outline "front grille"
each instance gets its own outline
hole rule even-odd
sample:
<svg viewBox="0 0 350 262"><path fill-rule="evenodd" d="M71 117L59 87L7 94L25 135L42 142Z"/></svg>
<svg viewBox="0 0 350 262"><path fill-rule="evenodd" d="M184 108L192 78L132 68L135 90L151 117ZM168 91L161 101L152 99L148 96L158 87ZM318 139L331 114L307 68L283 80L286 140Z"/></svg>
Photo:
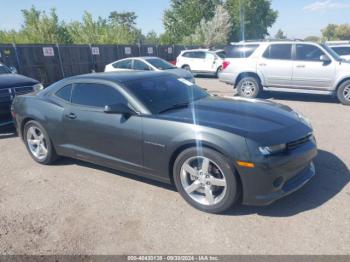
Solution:
<svg viewBox="0 0 350 262"><path fill-rule="evenodd" d="M306 136L300 139L287 143L287 148L288 150L292 150L306 143L312 138L312 134L311 133Z"/></svg>
<svg viewBox="0 0 350 262"><path fill-rule="evenodd" d="M33 92L34 90L32 86L25 86L23 87L17 87L4 89L0 89L0 102L6 102L10 100L13 100L15 96L27 94Z"/></svg>
<svg viewBox="0 0 350 262"><path fill-rule="evenodd" d="M28 86L24 87L17 87L13 89L16 96L17 95L21 95L29 93L33 91L33 87L31 86Z"/></svg>

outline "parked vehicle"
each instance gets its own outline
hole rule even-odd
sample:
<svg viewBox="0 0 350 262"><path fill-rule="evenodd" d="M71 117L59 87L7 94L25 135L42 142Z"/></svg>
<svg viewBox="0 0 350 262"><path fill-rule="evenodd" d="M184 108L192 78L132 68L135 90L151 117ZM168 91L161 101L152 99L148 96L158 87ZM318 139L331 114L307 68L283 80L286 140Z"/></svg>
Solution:
<svg viewBox="0 0 350 262"><path fill-rule="evenodd" d="M195 80L192 74L186 70L180 69L168 62L160 58L156 57L134 57L132 58L128 58L116 61L105 66L105 72L131 71L133 70L142 71L165 71L177 77L183 78L195 84Z"/></svg>
<svg viewBox="0 0 350 262"><path fill-rule="evenodd" d="M13 100L15 96L25 94L33 91L43 89L42 85L36 80L17 74L16 75L17 70L14 68L10 68L5 65L0 63L0 128L6 126L13 124L10 107Z"/></svg>
<svg viewBox="0 0 350 262"><path fill-rule="evenodd" d="M350 41L329 41L327 43L331 49L332 49L342 58L348 61L350 61Z"/></svg>
<svg viewBox="0 0 350 262"><path fill-rule="evenodd" d="M207 49L195 49L191 50L183 50L177 58L176 62L176 66L185 70L190 71L194 74L198 74L213 75L217 76L221 70L222 66L225 56L224 50L218 50L214 51Z"/></svg>
<svg viewBox="0 0 350 262"><path fill-rule="evenodd" d="M266 42L244 42L228 46L226 52L226 58L223 64L223 69L219 76L220 80L226 83L234 85L239 95L252 98L257 97L263 90L285 92L293 92L315 94L336 95L343 105L350 105L350 63L346 62L341 58L330 48L324 44L318 44L309 42L293 41L268 41Z"/></svg>
<svg viewBox="0 0 350 262"><path fill-rule="evenodd" d="M225 211L241 198L245 204L258 205L266 205L297 190L315 175L315 170L312 162L317 153L316 143L309 123L303 116L286 106L271 102L240 98L221 98L209 95L201 88L184 79L176 78L169 73L155 72L122 72L114 74L105 73L76 76L57 82L39 93L16 97L12 107L18 132L33 159L42 164L51 164L60 156L75 158L168 183L174 182L179 192L188 203L201 210L214 213Z"/></svg>

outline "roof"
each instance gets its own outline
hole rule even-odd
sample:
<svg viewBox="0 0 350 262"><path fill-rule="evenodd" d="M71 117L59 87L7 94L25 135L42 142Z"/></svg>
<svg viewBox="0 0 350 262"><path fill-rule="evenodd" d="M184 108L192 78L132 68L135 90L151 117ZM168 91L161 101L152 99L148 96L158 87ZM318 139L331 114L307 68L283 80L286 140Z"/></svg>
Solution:
<svg viewBox="0 0 350 262"><path fill-rule="evenodd" d="M160 71L123 71L119 72L109 72L95 73L80 75L70 77L69 80L82 79L86 79L105 80L115 82L122 83L134 80L143 79L147 78L164 76L165 75L172 76L171 74L164 72Z"/></svg>

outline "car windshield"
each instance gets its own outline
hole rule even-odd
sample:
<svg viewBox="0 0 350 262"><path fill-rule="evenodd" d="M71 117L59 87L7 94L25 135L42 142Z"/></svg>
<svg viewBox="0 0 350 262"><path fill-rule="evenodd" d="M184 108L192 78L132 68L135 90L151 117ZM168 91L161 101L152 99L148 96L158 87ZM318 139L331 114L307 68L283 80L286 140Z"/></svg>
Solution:
<svg viewBox="0 0 350 262"><path fill-rule="evenodd" d="M162 59L154 58L147 58L149 59L144 59L153 66L160 70L162 70L175 69L176 67L166 61Z"/></svg>
<svg viewBox="0 0 350 262"><path fill-rule="evenodd" d="M180 79L170 76L162 76L160 77L135 80L129 81L125 83L126 88L139 100L149 109L152 114L158 114L168 110L175 109L178 107L187 105L194 101L201 99L208 96L208 93L196 85L184 79Z"/></svg>
<svg viewBox="0 0 350 262"><path fill-rule="evenodd" d="M344 61L344 59L339 56L336 52L327 45L325 44L321 44L321 45L335 60L340 61Z"/></svg>
<svg viewBox="0 0 350 262"><path fill-rule="evenodd" d="M11 73L11 71L8 67L1 65L0 66L0 74L7 74Z"/></svg>

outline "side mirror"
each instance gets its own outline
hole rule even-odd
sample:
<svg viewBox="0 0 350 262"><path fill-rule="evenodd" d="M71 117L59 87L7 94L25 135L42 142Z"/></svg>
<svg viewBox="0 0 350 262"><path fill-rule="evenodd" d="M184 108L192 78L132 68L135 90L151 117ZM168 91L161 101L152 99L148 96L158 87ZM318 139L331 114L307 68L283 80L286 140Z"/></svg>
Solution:
<svg viewBox="0 0 350 262"><path fill-rule="evenodd" d="M320 61L321 61L326 64L330 63L331 61L331 59L326 55L321 55L320 57Z"/></svg>
<svg viewBox="0 0 350 262"><path fill-rule="evenodd" d="M104 111L105 113L112 114L120 114L128 116L136 114L135 113L135 111L131 109L128 105L120 103L119 104L107 105L105 106Z"/></svg>
<svg viewBox="0 0 350 262"><path fill-rule="evenodd" d="M12 74L17 74L18 72L16 68L14 67L9 67L10 70Z"/></svg>

